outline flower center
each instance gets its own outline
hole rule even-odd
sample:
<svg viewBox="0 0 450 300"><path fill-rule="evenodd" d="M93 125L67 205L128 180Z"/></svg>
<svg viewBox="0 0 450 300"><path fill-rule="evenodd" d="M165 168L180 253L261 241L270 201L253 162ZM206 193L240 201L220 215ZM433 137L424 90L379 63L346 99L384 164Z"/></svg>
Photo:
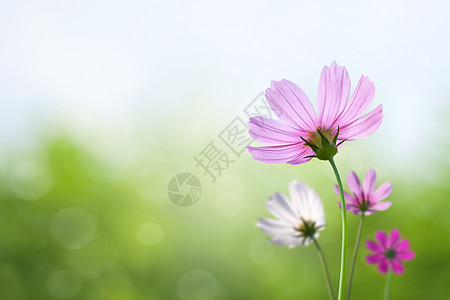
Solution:
<svg viewBox="0 0 450 300"><path fill-rule="evenodd" d="M307 220L301 219L301 222L296 226L298 227L294 227L295 230L301 233L301 236L308 237L313 237L316 232L315 222L314 222L311 220Z"/></svg>
<svg viewBox="0 0 450 300"><path fill-rule="evenodd" d="M396 251L393 249L387 249L385 253L385 257L389 259L395 258L396 254Z"/></svg>
<svg viewBox="0 0 450 300"><path fill-rule="evenodd" d="M319 147L320 148L322 148L322 139L320 134L319 134L318 130L320 130L323 135L330 141L332 140L332 134L333 130L331 129L322 129L319 127L318 126L317 131L312 132L308 132L310 137L307 139L310 143L315 145Z"/></svg>
<svg viewBox="0 0 450 300"><path fill-rule="evenodd" d="M366 198L366 197L363 192L360 198L357 198L359 209L360 211L364 213L364 212L369 210L370 203Z"/></svg>
<svg viewBox="0 0 450 300"><path fill-rule="evenodd" d="M300 137L304 142L308 146L314 151L315 155L307 156L308 157L315 157L321 160L331 160L337 152L338 146L345 141L343 141L338 144L337 143L339 132L339 127L333 138L332 135L333 129L326 129L322 130L319 126L316 132L308 132L309 136L308 140L301 136Z"/></svg>

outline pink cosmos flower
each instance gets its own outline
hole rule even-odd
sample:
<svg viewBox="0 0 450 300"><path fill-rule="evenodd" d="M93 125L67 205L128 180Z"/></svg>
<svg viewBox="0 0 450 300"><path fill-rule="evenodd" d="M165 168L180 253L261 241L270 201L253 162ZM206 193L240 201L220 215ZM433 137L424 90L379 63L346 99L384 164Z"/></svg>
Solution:
<svg viewBox="0 0 450 300"><path fill-rule="evenodd" d="M389 201L380 202L390 195L392 188L391 184L388 182L381 184L379 188L375 190L376 180L376 174L374 170L368 170L365 177L363 187L361 184L355 172L351 172L347 177L347 183L353 195L350 194L344 191L344 195L346 200L346 205L347 211L351 211L357 215L363 213L367 215L388 209L393 203ZM334 189L338 196L340 195L338 186L335 184ZM342 205L339 201L338 205Z"/></svg>
<svg viewBox="0 0 450 300"><path fill-rule="evenodd" d="M259 116L251 118L249 122L250 128L249 133L255 140L269 146L259 147L248 147L254 159L262 162L273 163L287 163L295 165L308 162L316 153L305 141L321 149L323 142L322 135L330 141L334 140L333 144L337 152L336 142L350 141L367 137L378 129L382 121L382 104L369 113L361 116L371 103L374 97L375 89L374 85L365 75L361 77L352 95L350 96L351 83L346 68L333 62L330 67L326 66L322 69L319 84L317 99L317 115L308 97L297 85L285 79L271 82L271 88L266 89L266 97L269 104L280 120L276 120Z"/></svg>
<svg viewBox="0 0 450 300"><path fill-rule="evenodd" d="M397 274L402 274L404 271L404 267L401 261L409 261L415 257L415 253L410 250L410 242L406 239L400 241L400 232L396 229L391 231L389 238L383 231L377 231L376 236L378 243L371 241L367 241L366 244L367 248L375 254L368 255L366 259L369 264L378 264L378 270L382 273L387 273L390 268Z"/></svg>

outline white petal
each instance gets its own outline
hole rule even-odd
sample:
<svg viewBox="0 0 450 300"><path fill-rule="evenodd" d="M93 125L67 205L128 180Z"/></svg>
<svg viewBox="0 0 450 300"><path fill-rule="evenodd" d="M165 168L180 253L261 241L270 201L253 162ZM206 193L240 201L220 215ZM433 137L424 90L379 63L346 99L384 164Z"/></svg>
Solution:
<svg viewBox="0 0 450 300"><path fill-rule="evenodd" d="M304 240L303 245L303 246L307 246L308 245L312 242L314 241L310 238L308 238Z"/></svg>
<svg viewBox="0 0 450 300"><path fill-rule="evenodd" d="M296 238L294 239L296 240L293 240L292 244L289 245L289 248L292 248L297 246L301 246L305 245L304 243L304 239L300 237Z"/></svg>
<svg viewBox="0 0 450 300"><path fill-rule="evenodd" d="M306 184L296 181L292 181L289 185L290 194L292 199L292 205L296 214L298 219L302 218L300 217L306 218L308 214L309 206L309 189Z"/></svg>
<svg viewBox="0 0 450 300"><path fill-rule="evenodd" d="M300 221L293 210L290 201L283 195L279 193L275 193L275 194L271 196L269 201L266 204L267 209L276 217L294 226Z"/></svg>
<svg viewBox="0 0 450 300"><path fill-rule="evenodd" d="M302 219L313 221L320 231L325 224L323 205L322 201L317 193L305 184L296 181L292 181L289 186L292 202L286 197L278 192L272 195L266 206L271 213L280 220L266 219L260 219L256 225L264 232L273 236L269 241L277 244L290 246L290 248L302 245L307 245L313 241L311 238L304 239L294 228L299 225ZM317 232L315 237L318 237Z"/></svg>
<svg viewBox="0 0 450 300"><path fill-rule="evenodd" d="M286 235L291 234L291 235L296 233L292 226L288 224L283 221L278 220L268 219L261 218L256 224L262 231L268 234L273 235Z"/></svg>
<svg viewBox="0 0 450 300"><path fill-rule="evenodd" d="M325 219L323 205L322 201L320 197L317 193L317 192L311 189L311 197L310 199L312 200L311 205L311 218L315 223L316 221L316 226L324 226L325 224Z"/></svg>
<svg viewBox="0 0 450 300"><path fill-rule="evenodd" d="M321 200L319 196L316 191L308 187L306 184L294 181L289 184L291 196L293 201L292 205L294 209L298 215L306 220L311 220L317 223L320 222L319 226L324 224L324 218L323 205Z"/></svg>
<svg viewBox="0 0 450 300"><path fill-rule="evenodd" d="M285 245L289 247L289 248L293 248L293 247L302 245L303 241L303 239L304 238L286 235L284 236L277 236L270 239L268 240L271 242L280 245Z"/></svg>

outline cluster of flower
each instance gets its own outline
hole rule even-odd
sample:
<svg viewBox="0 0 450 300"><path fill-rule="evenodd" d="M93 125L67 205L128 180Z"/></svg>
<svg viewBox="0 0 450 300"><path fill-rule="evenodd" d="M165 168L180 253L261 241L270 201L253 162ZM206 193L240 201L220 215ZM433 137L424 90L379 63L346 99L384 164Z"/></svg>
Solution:
<svg viewBox="0 0 450 300"><path fill-rule="evenodd" d="M323 68L320 79L317 100L317 116L308 97L298 86L288 80L272 81L271 88L266 90L266 97L271 107L280 120L261 117L251 118L249 122L250 128L249 134L257 141L269 146L255 147L247 147L255 160L268 163L287 163L295 165L305 163L314 158L329 161L335 173L338 185L335 185L335 191L342 200L337 204L347 209L342 209L342 249L338 299L342 299L344 295L347 241L346 211L350 211L357 215L361 215L361 221L356 241L347 294L349 299L354 267L364 220L364 216L388 209L393 202L383 200L389 196L392 190L391 183L385 182L376 189L376 174L374 170L368 170L362 185L355 172L351 172L347 177L347 183L350 193L344 191L339 174L333 158L344 142L363 138L375 132L379 127L383 119L382 104L366 115L361 116L373 100L375 92L374 84L365 75L361 77L352 95L350 97L350 81L346 68L333 63ZM319 235L318 231L325 228L325 219L322 201L317 192L300 182L294 181L289 184L291 200L280 193L275 193L266 204L267 209L278 219L261 218L256 225L267 234L272 235L271 242L292 248L296 246L305 246L313 242L316 246L323 264L331 300L335 298L322 250L317 241ZM409 241L405 239L401 240L399 231L395 229L390 232L389 238L383 231L377 231L375 236L377 241L366 241L366 247L374 253L367 256L366 261L371 264L378 264L378 270L382 273L392 273L401 274L405 271L401 261L411 260L415 255L410 249ZM390 275L388 278L385 297L387 298Z"/></svg>

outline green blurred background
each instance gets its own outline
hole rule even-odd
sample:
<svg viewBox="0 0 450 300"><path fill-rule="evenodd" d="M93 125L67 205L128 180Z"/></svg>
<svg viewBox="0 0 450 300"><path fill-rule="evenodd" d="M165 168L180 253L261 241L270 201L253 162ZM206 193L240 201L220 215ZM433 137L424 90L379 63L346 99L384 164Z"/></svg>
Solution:
<svg viewBox="0 0 450 300"><path fill-rule="evenodd" d="M319 240L330 265L330 272L337 287L340 241L340 214L336 203L338 199L332 189L334 179L330 168L325 162L315 161L299 166L263 164L252 160L247 152L214 183L195 168L193 157L199 149L187 146L182 156L174 158L168 149L172 142L161 138L159 147L134 158L141 163L119 166L105 161L88 148L66 135L40 138L39 148L30 152L4 152L1 171L0 229L2 238L0 242L0 280L2 299L185 299L325 299L327 294L318 256L313 246L292 249L268 243L265 236L254 224L259 217L270 217L263 204L275 190L288 195L287 184L292 179L304 181L318 191L324 201L328 227L321 232ZM395 189L389 199L395 203L388 211L367 217L362 240L372 239L376 230L399 229L404 237L409 239L417 257L406 265L406 273L392 279L392 299L446 299L450 291L447 282L449 269L448 261L450 220L447 200L450 192L447 184L449 168L442 168L437 180L430 183L416 180L414 176L380 163L377 167L379 183L391 181ZM168 200L167 185L170 179L180 171L192 171L202 182L203 192L199 201L191 207L178 207ZM378 274L375 267L365 263L364 258L369 252L362 246L358 259L353 292L354 299L381 299L386 276ZM360 141L346 144L337 159L342 175L354 169L361 177L377 156ZM351 254L359 220L357 216L349 215ZM189 161L181 167L180 161Z"/></svg>
<svg viewBox="0 0 450 300"><path fill-rule="evenodd" d="M450 42L442 37L449 36L448 2L413 3L409 1L343 2L245 2L209 3L204 2L100 1L19 1L2 3L0 18L0 299L25 299L328 299L319 258L313 246L290 249L267 242L268 237L254 225L260 217L271 217L264 204L275 191L288 195L288 183L295 178L317 190L324 203L327 225L318 238L329 263L333 284L337 288L340 248L340 213L333 187L335 180L329 164L315 160L300 166L262 164L252 159L246 150L237 158L218 136L237 116L246 121L245 109L273 80L285 77L299 84L314 103L321 67L335 60L348 68L354 88L361 73L370 76L377 89L373 106L384 103L384 121L378 132L363 140L345 143L335 160L344 180L350 171L356 171L361 178L370 167L377 171L378 185L388 180L393 186L391 209L366 218L362 241L373 239L376 230L399 229L418 256L405 264L405 274L392 277L391 299L450 299L449 273L450 199L448 141ZM386 277L364 261L368 251L363 245L358 256L352 299L382 299ZM168 199L168 181L183 171L196 175L203 185L200 201L189 207L178 207ZM213 183L193 159L212 141L235 161ZM352 253L359 217L349 214L349 253Z"/></svg>

